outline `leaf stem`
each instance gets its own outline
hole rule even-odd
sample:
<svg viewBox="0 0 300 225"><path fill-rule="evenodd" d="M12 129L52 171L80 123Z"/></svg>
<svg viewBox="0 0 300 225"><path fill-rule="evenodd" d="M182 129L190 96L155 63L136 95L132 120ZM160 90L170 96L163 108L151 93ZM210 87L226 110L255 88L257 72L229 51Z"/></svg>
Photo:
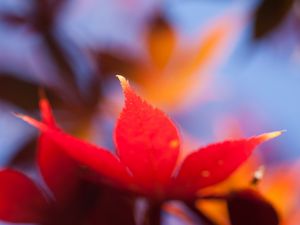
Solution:
<svg viewBox="0 0 300 225"><path fill-rule="evenodd" d="M145 214L144 222L143 225L161 225L161 205L163 204L156 202L150 202L146 213Z"/></svg>

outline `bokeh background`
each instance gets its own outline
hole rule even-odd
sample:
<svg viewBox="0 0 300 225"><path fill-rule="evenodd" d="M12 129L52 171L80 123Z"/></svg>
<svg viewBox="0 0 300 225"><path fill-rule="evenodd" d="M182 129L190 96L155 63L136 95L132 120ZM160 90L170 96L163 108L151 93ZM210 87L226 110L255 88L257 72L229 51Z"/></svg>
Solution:
<svg viewBox="0 0 300 225"><path fill-rule="evenodd" d="M298 184L297 168L300 155L300 103L300 41L299 37L300 15L300 2L296 0L246 0L224 0L220 1L198 0L183 1L179 0L158 1L142 0L26 0L0 0L0 167L10 166L30 171L33 165L37 131L15 117L12 112L20 112L39 118L37 107L39 91L43 89L53 105L57 118L62 127L77 136L108 147L113 146L112 134L115 122L123 103L122 93L115 75L120 74L127 77L140 95L169 114L179 126L186 146L190 148L231 137L250 136L274 130L288 130L281 137L269 143L264 144L260 156L260 163L266 166L266 183L269 182L267 175L283 170L292 177L289 181L284 181L280 184L271 184L271 186L286 186L284 190L289 190ZM298 212L297 192L292 192L290 198L294 199L291 211ZM285 224L298 224L291 222Z"/></svg>

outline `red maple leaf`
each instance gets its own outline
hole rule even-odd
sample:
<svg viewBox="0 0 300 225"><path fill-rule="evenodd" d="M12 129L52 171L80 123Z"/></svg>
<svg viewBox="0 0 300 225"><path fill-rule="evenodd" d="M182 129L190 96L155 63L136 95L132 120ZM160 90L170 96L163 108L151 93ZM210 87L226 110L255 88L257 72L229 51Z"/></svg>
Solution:
<svg viewBox="0 0 300 225"><path fill-rule="evenodd" d="M133 192L144 195L151 198L160 200L173 199L180 199L184 200L194 198L198 190L221 182L233 173L251 154L255 147L265 141L278 136L283 132L279 131L267 133L249 138L236 140L227 140L220 143L216 143L200 148L193 152L185 158L181 165L177 166L177 162L180 151L180 139L175 125L164 113L148 104L148 103L136 95L125 78L118 76L124 91L125 99L125 105L117 122L115 133L115 141L117 149L117 155L114 155L109 151L68 135L61 130L43 122L39 122L27 116L19 116L24 120L41 130L48 139L53 141L70 156L87 166L100 173L109 182Z"/></svg>
<svg viewBox="0 0 300 225"><path fill-rule="evenodd" d="M65 208L74 196L76 189L78 189L80 181L79 176L79 168L78 163L68 156L65 152L61 150L60 146L47 137L47 135L42 134L39 139L38 156L38 163L40 171L45 181L52 193L54 197L50 197L45 190L40 187L28 177L21 172L11 169L5 169L0 171L0 218L3 220L13 222L26 222L43 223L56 213L57 213ZM55 130L57 130L48 105L46 100L42 99L40 103L43 119L43 123ZM54 176L58 174L59 172L61 176Z"/></svg>
<svg viewBox="0 0 300 225"><path fill-rule="evenodd" d="M59 225L102 224L102 222L112 225L119 224L126 217L126 224L130 225L134 224L131 215L131 208L122 198L121 194L111 189L91 183L85 178L88 173L88 171L82 169L78 162L72 158L62 150L61 146L52 140L47 133L42 133L39 139L37 155L38 166L44 181L50 190L48 191L38 185L26 175L16 170L10 169L4 169L0 171L0 219L4 221L18 223L31 223L47 225ZM56 125L49 105L47 99L41 99L40 104L42 115L43 123L53 130L59 131ZM110 209L119 213L117 219L111 218L104 215L111 213ZM100 195L108 196L110 202L106 199L100 198ZM112 203L115 207L109 207ZM119 205L115 206L117 201Z"/></svg>

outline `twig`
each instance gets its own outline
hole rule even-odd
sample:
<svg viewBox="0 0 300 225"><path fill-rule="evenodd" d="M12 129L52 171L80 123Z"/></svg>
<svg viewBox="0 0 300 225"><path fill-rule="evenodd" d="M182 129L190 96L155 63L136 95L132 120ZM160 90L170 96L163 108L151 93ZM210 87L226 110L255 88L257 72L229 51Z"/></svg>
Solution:
<svg viewBox="0 0 300 225"><path fill-rule="evenodd" d="M144 222L143 225L161 225L161 203L153 202L148 204L150 205L149 206L146 213L145 214Z"/></svg>

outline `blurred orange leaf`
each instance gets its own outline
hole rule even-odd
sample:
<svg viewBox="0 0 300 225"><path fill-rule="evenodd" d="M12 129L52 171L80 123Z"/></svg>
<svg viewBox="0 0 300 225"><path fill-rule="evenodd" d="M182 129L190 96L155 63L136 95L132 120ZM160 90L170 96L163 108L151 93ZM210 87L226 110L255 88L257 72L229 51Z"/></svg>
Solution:
<svg viewBox="0 0 300 225"><path fill-rule="evenodd" d="M199 87L205 84L207 79L211 79L212 75L207 76L206 74L211 67L217 64L221 56L224 56L228 50L234 36L239 27L237 25L233 17L223 16L208 23L199 40L198 44L185 44L183 49L179 49L179 43L177 43L177 49L173 49L173 55L169 56L173 43L176 39L171 35L171 31L165 32L164 37L161 32L156 38L161 39L160 43L157 39L157 45L163 45L168 39L172 44L160 47L167 52L161 53L157 52L156 56L162 54L160 57L166 56L168 51L168 57L170 60L166 66L158 68L154 65L145 66L141 65L138 73L147 75L138 78L137 82L141 84L142 86L143 95L148 99L162 105L172 107L176 106L180 102L185 101L196 92L199 97ZM153 58L155 56L152 52Z"/></svg>
<svg viewBox="0 0 300 225"><path fill-rule="evenodd" d="M175 49L176 43L176 34L173 28L166 19L160 13L151 20L146 33L146 47L148 50L152 64L159 69L161 69L165 67L169 61Z"/></svg>

